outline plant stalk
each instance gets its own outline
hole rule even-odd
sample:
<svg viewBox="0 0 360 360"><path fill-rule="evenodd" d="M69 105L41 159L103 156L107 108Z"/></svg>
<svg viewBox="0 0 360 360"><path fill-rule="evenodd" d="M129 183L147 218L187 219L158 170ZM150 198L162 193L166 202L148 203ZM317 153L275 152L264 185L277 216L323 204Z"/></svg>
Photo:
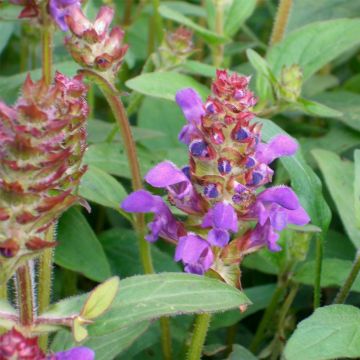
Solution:
<svg viewBox="0 0 360 360"><path fill-rule="evenodd" d="M336 296L333 303L336 304L341 304L345 302L346 298L347 298L352 286L358 275L360 270L360 250L358 250L350 272L344 284Z"/></svg>
<svg viewBox="0 0 360 360"><path fill-rule="evenodd" d="M283 39L288 21L292 5L292 0L280 0L276 15L274 24L270 40L270 46L272 46L279 42Z"/></svg>
<svg viewBox="0 0 360 360"><path fill-rule="evenodd" d="M160 317L160 324L162 336L162 350L164 358L164 360L171 360L172 358L172 347L171 338L170 323L170 319L166 317L162 317L161 319Z"/></svg>
<svg viewBox="0 0 360 360"><path fill-rule="evenodd" d="M196 317L193 334L191 340L187 355L187 360L197 360L201 359L202 350L204 345L211 318L211 314L207 313L199 314Z"/></svg>
<svg viewBox="0 0 360 360"><path fill-rule="evenodd" d="M322 271L323 249L323 236L321 235L317 235L316 240L316 266L315 271L316 271L315 275L314 290L314 302L313 306L315 310L317 308L320 306L321 290L321 275Z"/></svg>
<svg viewBox="0 0 360 360"><path fill-rule="evenodd" d="M35 310L34 301L34 297L32 279L33 281L29 261L24 264L17 269L15 279L17 291L17 299L19 308L19 312L20 322L24 327L29 327L33 324L34 320L34 308Z"/></svg>
<svg viewBox="0 0 360 360"><path fill-rule="evenodd" d="M219 35L223 35L224 27L224 21L223 17L224 13L224 7L223 0L215 0L216 13L215 26L215 32ZM215 67L219 67L222 65L224 54L224 46L223 44L219 44L213 47L213 63Z"/></svg>
<svg viewBox="0 0 360 360"><path fill-rule="evenodd" d="M263 339L265 331L273 318L275 312L276 312L278 304L280 300L283 295L286 288L286 284L279 284L275 290L270 302L269 306L267 307L258 327L253 339L251 343L249 348L251 352L256 353L257 350Z"/></svg>

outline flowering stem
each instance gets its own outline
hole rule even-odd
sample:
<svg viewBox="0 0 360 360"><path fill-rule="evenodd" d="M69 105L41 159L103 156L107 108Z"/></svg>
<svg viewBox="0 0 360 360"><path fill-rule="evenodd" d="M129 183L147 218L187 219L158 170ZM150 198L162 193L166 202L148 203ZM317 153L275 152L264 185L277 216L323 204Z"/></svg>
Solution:
<svg viewBox="0 0 360 360"><path fill-rule="evenodd" d="M211 314L207 313L203 313L196 316L194 331L191 340L187 355L187 360L197 360L201 359L202 350L204 345L211 318Z"/></svg>
<svg viewBox="0 0 360 360"><path fill-rule="evenodd" d="M20 323L24 326L28 327L32 325L34 320L34 297L32 279L31 271L29 261L24 264L17 269L16 274L15 280L17 289L17 299L19 308L20 316Z"/></svg>
<svg viewBox="0 0 360 360"><path fill-rule="evenodd" d="M321 288L321 275L322 269L323 247L323 239L322 235L317 235L316 242L316 266L315 271L316 271L315 275L314 290L314 309L318 308L320 306Z"/></svg>
<svg viewBox="0 0 360 360"><path fill-rule="evenodd" d="M277 288L276 288L269 305L266 309L262 319L261 320L254 337L250 345L250 350L255 353L257 350L263 339L264 333L272 319L275 312L277 310L278 304L285 290L286 286L283 284L279 284Z"/></svg>
<svg viewBox="0 0 360 360"><path fill-rule="evenodd" d="M47 1L43 1L42 10L42 19L43 23L41 36L42 36L41 42L42 44L42 73L45 80L46 84L50 85L52 78L52 57L53 37L53 33L49 16L47 13Z"/></svg>
<svg viewBox="0 0 360 360"><path fill-rule="evenodd" d="M286 28L288 21L289 16L292 5L292 0L280 0L280 1L276 15L274 24L271 36L270 43L271 46L279 42L283 39Z"/></svg>
<svg viewBox="0 0 360 360"><path fill-rule="evenodd" d="M138 161L136 147L131 131L128 119L123 105L118 92L108 81L93 71L82 69L79 72L98 85L105 97L112 111L120 129L124 144L132 177L132 186L134 190L138 190L142 188L142 182L139 163ZM144 214L137 214L136 219L136 227L139 237L140 254L144 270L146 274L154 273L151 256L149 243L144 238L145 229Z"/></svg>
<svg viewBox="0 0 360 360"><path fill-rule="evenodd" d="M340 304L344 303L350 291L352 286L358 275L360 270L360 250L358 250L351 270L344 284L336 296L333 303L336 304Z"/></svg>

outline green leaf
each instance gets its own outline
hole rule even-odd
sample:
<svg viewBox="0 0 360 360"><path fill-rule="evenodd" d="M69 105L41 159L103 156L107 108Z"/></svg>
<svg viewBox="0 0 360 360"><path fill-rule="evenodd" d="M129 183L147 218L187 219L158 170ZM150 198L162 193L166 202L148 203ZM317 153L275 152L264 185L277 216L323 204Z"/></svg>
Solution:
<svg viewBox="0 0 360 360"><path fill-rule="evenodd" d="M81 273L85 276L95 281L103 281L111 276L110 266L106 257L103 249L96 236L84 217L77 208L72 208L64 213L60 219L58 227L58 234L57 239L59 243L55 251L55 263L63 267Z"/></svg>
<svg viewBox="0 0 360 360"><path fill-rule="evenodd" d="M121 201L125 198L127 194L125 190L121 184L113 177L107 173L93 165L90 165L88 169L82 178L79 188L79 195L84 198L88 200L104 206L113 208L119 211L119 205Z"/></svg>
<svg viewBox="0 0 360 360"><path fill-rule="evenodd" d="M360 230L356 226L354 203L354 190L353 186L354 176L354 164L348 161L342 161L337 154L324 150L313 150L312 153L316 160L324 177L326 184L335 203L346 232L357 249L360 249Z"/></svg>
<svg viewBox="0 0 360 360"><path fill-rule="evenodd" d="M301 322L287 343L284 353L286 360L320 360L342 358L358 358L360 355L360 333L359 329L360 317L360 310L354 306L346 305L332 305L319 308L309 317Z"/></svg>
<svg viewBox="0 0 360 360"><path fill-rule="evenodd" d="M244 290L245 294L250 298L253 304L247 308L245 312L240 312L239 309L231 310L223 313L215 314L212 318L210 329L213 330L220 328L231 326L235 324L245 318L267 307L270 300L276 287L276 284L266 284L268 285L255 286Z"/></svg>
<svg viewBox="0 0 360 360"><path fill-rule="evenodd" d="M228 37L232 37L241 27L250 16L251 16L255 9L256 5L256 0L233 0L231 6L227 12L224 22L224 32Z"/></svg>
<svg viewBox="0 0 360 360"><path fill-rule="evenodd" d="M126 86L133 90L143 94L170 100L174 100L177 91L181 89L190 87L196 90L204 99L209 94L209 90L206 87L190 77L176 72L154 72L152 73L146 73L131 79L126 82Z"/></svg>
<svg viewBox="0 0 360 360"><path fill-rule="evenodd" d="M312 224L319 226L323 231L327 229L331 218L331 214L328 206L323 196L321 183L319 179L312 169L307 165L299 149L297 153L294 156L281 158L280 160L286 169L291 179L291 184L294 190L297 194L302 204L310 216ZM264 140L268 141L273 137L279 133L286 134L281 128L269 120L263 119L258 119L263 125L262 135Z"/></svg>
<svg viewBox="0 0 360 360"><path fill-rule="evenodd" d="M249 351L249 350L242 346L237 344L234 344L233 347L233 351L232 351L227 359L228 360L257 360L258 358Z"/></svg>
<svg viewBox="0 0 360 360"><path fill-rule="evenodd" d="M104 335L100 336L92 336L85 341L82 345L90 348L94 350L96 360L106 360L113 359L125 350L148 329L150 323L145 321ZM64 330L57 333L51 345L51 350L55 352L63 351L79 345L73 341L71 334L67 331Z"/></svg>
<svg viewBox="0 0 360 360"><path fill-rule="evenodd" d="M162 4L159 8L159 13L165 18L176 22L190 28L195 31L195 33L211 44L220 44L226 42L227 38L209 30L199 25L190 19L178 12Z"/></svg>
<svg viewBox="0 0 360 360"><path fill-rule="evenodd" d="M206 77L213 78L216 76L216 72L217 68L214 66L204 63L198 61L190 60L186 60L182 65L182 69L186 72L190 74L196 75L200 75Z"/></svg>
<svg viewBox="0 0 360 360"><path fill-rule="evenodd" d="M354 201L355 215L357 227L360 228L360 150L355 150L354 155L355 176L354 177Z"/></svg>
<svg viewBox="0 0 360 360"><path fill-rule="evenodd" d="M134 276L121 281L121 288L109 310L92 324L87 327L90 336L98 336L110 333L118 329L127 327L146 320L150 320L165 316L169 316L207 312L220 312L251 303L244 293L216 279L182 273L164 273L151 275ZM44 316L56 316L60 311L62 315L71 314L78 309L84 298L84 295L63 300L52 306Z"/></svg>
<svg viewBox="0 0 360 360"><path fill-rule="evenodd" d="M133 230L114 228L102 233L99 237L100 240L109 260L113 273L117 275L122 279L129 276L143 273L143 268L139 251L137 234ZM151 248L152 257L155 269L158 272L170 271L173 272L181 271L180 265L174 261L172 256L160 250L156 245L152 245Z"/></svg>
<svg viewBox="0 0 360 360"><path fill-rule="evenodd" d="M281 70L284 65L289 66L293 64L298 64L303 69L304 77L304 81L325 65L343 53L357 46L360 42L360 38L358 35L360 31L360 19L339 19L319 22L307 25L291 33L282 41L271 48L268 54L267 58L276 76L280 75ZM336 46L334 46L334 41L339 38L343 40L336 42Z"/></svg>
<svg viewBox="0 0 360 360"><path fill-rule="evenodd" d="M345 18L358 17L360 10L360 2L349 0L293 0L293 4L290 13L287 25L287 33L291 32L296 29L313 22L323 20L328 20L338 18Z"/></svg>
<svg viewBox="0 0 360 360"><path fill-rule="evenodd" d="M42 69L38 69L18 74L10 76L0 76L0 93L3 100L9 103L14 102L18 95L19 90L21 87L26 77L29 73L34 81L40 79L42 75ZM72 61L65 61L67 62L57 63L53 65L53 69L59 71L68 76L73 76L79 68L79 65Z"/></svg>
<svg viewBox="0 0 360 360"><path fill-rule="evenodd" d="M348 276L352 268L352 261L345 260L339 259L329 259L325 258L322 263L321 287L341 287L344 283ZM296 271L294 276L294 280L307 285L313 286L314 282L314 276L316 269L316 261L308 261L308 262L301 264ZM360 292L360 277L357 278L352 287L351 290L356 292Z"/></svg>
<svg viewBox="0 0 360 360"><path fill-rule="evenodd" d="M72 331L73 337L76 342L81 342L87 338L88 336L88 332L85 326L83 326L81 321L79 318L75 318L73 322L72 329Z"/></svg>
<svg viewBox="0 0 360 360"><path fill-rule="evenodd" d="M305 113L310 115L324 117L329 117L334 118L341 117L343 114L340 112L320 103L302 98L299 98L294 106L299 109Z"/></svg>
<svg viewBox="0 0 360 360"><path fill-rule="evenodd" d="M334 91L332 92L326 92L318 95L314 97L314 99L339 111L343 114L338 119L346 125L356 130L360 131L360 95L346 91Z"/></svg>
<svg viewBox="0 0 360 360"><path fill-rule="evenodd" d="M0 41L0 55L6 46L14 30L14 23L10 22L0 21L0 34L1 32Z"/></svg>
<svg viewBox="0 0 360 360"><path fill-rule="evenodd" d="M119 289L120 283L119 278L115 276L107 280L96 287L91 291L86 301L80 314L81 317L87 320L92 320L98 317L107 311L111 305Z"/></svg>

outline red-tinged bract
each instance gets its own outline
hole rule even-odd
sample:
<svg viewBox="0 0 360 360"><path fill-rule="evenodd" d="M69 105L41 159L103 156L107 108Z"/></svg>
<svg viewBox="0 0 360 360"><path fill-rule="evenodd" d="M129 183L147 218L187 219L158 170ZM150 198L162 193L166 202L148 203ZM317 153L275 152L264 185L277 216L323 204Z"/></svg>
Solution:
<svg viewBox="0 0 360 360"><path fill-rule="evenodd" d="M86 136L85 123L88 113L88 108L85 98L87 90L80 77L68 78L57 72L53 85L47 86L43 80L34 83L28 76L23 86L22 95L12 108L0 102L0 265L10 258L35 254L44 248L56 245L45 241L44 233L68 207L79 200L74 191L86 169L81 163L86 147Z"/></svg>

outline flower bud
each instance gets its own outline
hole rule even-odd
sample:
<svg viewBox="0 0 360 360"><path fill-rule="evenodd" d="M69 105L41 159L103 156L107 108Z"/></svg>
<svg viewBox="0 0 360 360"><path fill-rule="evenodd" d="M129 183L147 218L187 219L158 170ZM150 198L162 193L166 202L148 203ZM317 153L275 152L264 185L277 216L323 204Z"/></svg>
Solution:
<svg viewBox="0 0 360 360"><path fill-rule="evenodd" d="M49 86L42 80L35 82L28 76L23 86L22 95L12 108L0 102L0 156L2 160L0 168L0 266L8 258L28 256L56 243L45 242L44 233L69 206L79 200L73 193L86 169L81 163L86 147L86 131L84 127L88 112L88 107L84 97L88 91L79 75L70 79L57 72L54 84Z"/></svg>
<svg viewBox="0 0 360 360"><path fill-rule="evenodd" d="M301 90L303 78L303 74L301 69L299 65L294 64L293 66L287 67L284 66L282 69L281 76L280 87L281 97L289 102L293 102L297 100L301 94Z"/></svg>

